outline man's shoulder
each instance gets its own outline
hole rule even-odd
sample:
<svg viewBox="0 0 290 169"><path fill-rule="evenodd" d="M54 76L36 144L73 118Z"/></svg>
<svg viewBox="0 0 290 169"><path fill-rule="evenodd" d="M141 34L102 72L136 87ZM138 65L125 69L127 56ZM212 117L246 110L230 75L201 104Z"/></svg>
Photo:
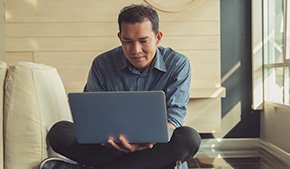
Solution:
<svg viewBox="0 0 290 169"><path fill-rule="evenodd" d="M158 48L160 52L164 59L165 63L167 63L171 64L173 62L178 63L182 63L189 62L188 59L188 57L183 54L178 52L175 50L171 48L168 48L160 47Z"/></svg>
<svg viewBox="0 0 290 169"><path fill-rule="evenodd" d="M122 54L122 50L121 46L117 47L116 47L110 50L104 52L98 55L97 55L95 59L97 60L112 59L116 58L118 55Z"/></svg>
<svg viewBox="0 0 290 169"><path fill-rule="evenodd" d="M93 63L96 64L100 65L109 64L115 64L113 63L118 62L118 59L123 58L118 56L122 55L122 49L119 45L119 47L117 47L102 53L97 55L94 60Z"/></svg>

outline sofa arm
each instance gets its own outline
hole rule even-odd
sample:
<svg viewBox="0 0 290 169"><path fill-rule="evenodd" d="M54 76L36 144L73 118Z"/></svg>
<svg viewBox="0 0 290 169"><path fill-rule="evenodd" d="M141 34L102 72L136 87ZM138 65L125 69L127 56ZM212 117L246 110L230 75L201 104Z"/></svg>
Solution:
<svg viewBox="0 0 290 169"><path fill-rule="evenodd" d="M5 159L4 163L5 169L31 169L37 167L41 161L49 156L48 152L48 148L46 141L47 132L54 123L61 120L67 120L71 121L71 114L67 100L67 96L61 80L55 68L45 65L26 62L20 62L13 66L9 67L6 78L5 85L4 112L4 139Z"/></svg>
<svg viewBox="0 0 290 169"><path fill-rule="evenodd" d="M4 62L0 60L0 84L1 88L0 93L0 169L3 169L3 160L4 162L3 155L4 152L3 151L3 98L4 92L3 94L4 88L3 89L4 85L4 81L6 74L7 68L7 64Z"/></svg>

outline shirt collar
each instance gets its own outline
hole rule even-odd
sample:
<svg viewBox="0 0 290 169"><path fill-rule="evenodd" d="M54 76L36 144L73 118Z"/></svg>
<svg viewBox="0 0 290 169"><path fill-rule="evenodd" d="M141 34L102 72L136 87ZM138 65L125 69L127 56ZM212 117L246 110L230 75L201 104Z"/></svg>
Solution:
<svg viewBox="0 0 290 169"><path fill-rule="evenodd" d="M163 55L161 53L160 48L157 48L156 55L153 61L152 66L157 69L164 72L167 72L166 66L164 60Z"/></svg>
<svg viewBox="0 0 290 169"><path fill-rule="evenodd" d="M156 55L153 61L152 66L153 67L161 71L166 72L167 72L166 66L164 61L163 57L159 48L157 48ZM119 54L123 57L120 57L120 66L119 64L120 69L125 69L127 67L131 67L131 65L127 59L126 58L123 52L122 47L119 48L120 53Z"/></svg>
<svg viewBox="0 0 290 169"><path fill-rule="evenodd" d="M130 65L130 64L127 60L123 52L123 50L121 46L118 48L118 52L117 52L119 56L120 62L119 67L121 70L126 68L127 67L131 66Z"/></svg>

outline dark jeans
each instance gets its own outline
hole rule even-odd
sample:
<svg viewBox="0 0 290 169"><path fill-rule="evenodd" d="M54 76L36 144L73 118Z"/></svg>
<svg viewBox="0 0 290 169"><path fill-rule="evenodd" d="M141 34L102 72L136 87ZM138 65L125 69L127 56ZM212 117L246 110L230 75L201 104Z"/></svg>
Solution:
<svg viewBox="0 0 290 169"><path fill-rule="evenodd" d="M201 140L199 134L193 129L189 127L181 127L174 130L171 140L167 143L161 143L155 144L153 148L129 153L119 151L108 145L92 144L79 144L76 140L75 132L73 123L65 121L62 121L55 124L50 130L47 137L50 144L54 151L66 157L84 165L96 167L98 169L148 169L170 169L174 167L176 161L181 161L183 162L192 157L196 154L199 148Z"/></svg>

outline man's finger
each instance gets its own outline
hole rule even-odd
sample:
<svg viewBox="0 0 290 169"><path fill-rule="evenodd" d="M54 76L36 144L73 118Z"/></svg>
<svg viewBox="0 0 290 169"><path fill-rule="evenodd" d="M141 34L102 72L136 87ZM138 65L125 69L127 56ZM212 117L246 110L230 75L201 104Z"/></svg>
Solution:
<svg viewBox="0 0 290 169"><path fill-rule="evenodd" d="M108 143L115 148L120 151L126 152L130 152L128 150L124 149L119 146L111 139L110 140L109 138Z"/></svg>
<svg viewBox="0 0 290 169"><path fill-rule="evenodd" d="M131 145L125 137L121 135L119 138L124 147L126 147L129 151L134 152L135 150L136 149L132 146Z"/></svg>
<svg viewBox="0 0 290 169"><path fill-rule="evenodd" d="M153 149L154 144L150 143L152 144L147 144L147 148L151 149L152 147Z"/></svg>

